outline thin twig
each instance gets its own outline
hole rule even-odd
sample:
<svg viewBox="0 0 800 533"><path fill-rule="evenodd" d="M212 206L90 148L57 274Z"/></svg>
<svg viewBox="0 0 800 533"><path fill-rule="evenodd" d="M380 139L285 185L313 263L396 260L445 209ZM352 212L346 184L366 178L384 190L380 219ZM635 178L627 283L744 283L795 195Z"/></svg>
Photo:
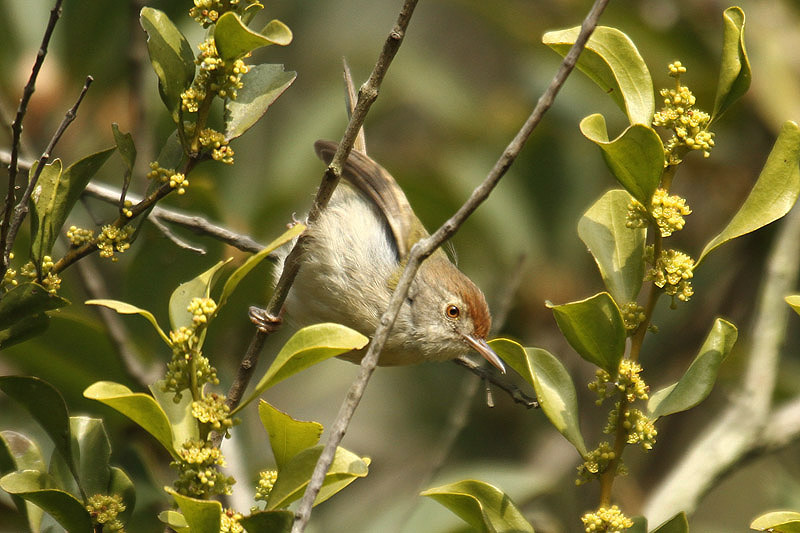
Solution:
<svg viewBox="0 0 800 533"><path fill-rule="evenodd" d="M206 255L206 249L190 244L174 233L170 227L162 222L158 217L151 216L147 218L164 236L179 248L196 253L200 255Z"/></svg>
<svg viewBox="0 0 800 533"><path fill-rule="evenodd" d="M17 167L22 129L22 123L27 110L28 104L35 90L35 83L44 60L47 54L48 46L56 25L61 15L61 5L64 0L56 0L55 4L50 13L50 17L30 76L23 92L12 127L12 141L10 162L8 167L9 179L2 224L0 228L0 251L2 251L2 261L0 265L0 279L4 276L8 268L14 239L10 234L12 211L13 213L16 198L17 178L18 171Z"/></svg>
<svg viewBox="0 0 800 533"><path fill-rule="evenodd" d="M77 115L77 110L86 94L93 80L92 76L88 76L76 101L68 111L49 143L45 150L40 157L33 175L29 177L28 184L19 202L14 209L7 236L6 247L4 251L5 257L9 256L18 232L25 217L29 210L29 202L40 176L56 145L67 128L75 119ZM12 150L12 159L15 157ZM14 161L11 162L16 165Z"/></svg>
<svg viewBox="0 0 800 533"><path fill-rule="evenodd" d="M368 382L377 364L378 358L409 289L412 281L422 261L435 251L444 241L453 235L468 217L488 196L517 157L528 138L554 100L555 96L574 67L608 0L597 0L584 21L575 43L567 54L553 80L518 133L505 150L489 174L457 212L429 237L418 242L412 247L407 264L394 292L387 309L383 314L366 354L362 360L359 373L349 390L330 432L329 438L318 460L313 473L297 511L292 533L303 533L309 518L312 506L318 494L336 451L344 435L355 410L363 395Z"/></svg>
<svg viewBox="0 0 800 533"><path fill-rule="evenodd" d="M538 408L539 404L536 398L530 396L525 393L516 386L499 376L493 369L476 362L464 355L453 360L453 362L465 368L483 380L487 381L508 394L514 402L522 405L528 408Z"/></svg>

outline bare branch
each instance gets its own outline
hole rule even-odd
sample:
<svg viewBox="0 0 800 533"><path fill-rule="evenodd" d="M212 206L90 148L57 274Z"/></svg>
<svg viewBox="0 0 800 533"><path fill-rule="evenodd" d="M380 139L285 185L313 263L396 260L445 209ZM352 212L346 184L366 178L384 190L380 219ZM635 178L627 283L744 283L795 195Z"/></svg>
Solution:
<svg viewBox="0 0 800 533"><path fill-rule="evenodd" d="M358 376L351 386L332 427L330 435L316 466L297 511L292 533L302 533L308 521L312 507L338 447L375 368L380 354L420 264L426 258L447 239L452 236L471 213L485 200L516 158L530 135L554 100L555 96L574 67L608 0L597 0L584 21L579 35L549 86L516 136L508 146L489 174L457 212L429 237L416 243L411 250L408 261L387 309L382 316L366 354L362 360ZM356 135L348 126L348 134ZM337 154L343 150L341 144Z"/></svg>

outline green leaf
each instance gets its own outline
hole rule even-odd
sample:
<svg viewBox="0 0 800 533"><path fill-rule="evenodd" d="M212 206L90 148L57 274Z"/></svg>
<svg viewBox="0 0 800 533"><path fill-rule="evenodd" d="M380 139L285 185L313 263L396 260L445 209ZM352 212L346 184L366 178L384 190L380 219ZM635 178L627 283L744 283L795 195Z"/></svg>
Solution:
<svg viewBox="0 0 800 533"><path fill-rule="evenodd" d="M273 44L286 45L292 41L292 31L278 20L272 20L261 33L254 32L244 25L237 14L233 12L227 12L219 18L214 29L214 39L219 56L226 61L235 60L256 49Z"/></svg>
<svg viewBox="0 0 800 533"><path fill-rule="evenodd" d="M132 481L126 473L121 469L117 467L111 467L111 475L107 494L114 495L120 495L126 508L118 517L123 523L127 523L131 518L136 502L136 496L135 487Z"/></svg>
<svg viewBox="0 0 800 533"><path fill-rule="evenodd" d="M598 145L608 167L619 183L635 198L645 206L649 206L652 196L659 184L664 166L664 151L663 144L659 136L650 126L635 124L629 127L616 139L609 141L605 119L601 114L593 114L583 119L580 124L581 133L588 139Z"/></svg>
<svg viewBox="0 0 800 533"><path fill-rule="evenodd" d="M510 533L534 532L533 527L523 516L507 494L490 484L475 480L464 480L423 491L421 495L430 497L450 510L479 532Z"/></svg>
<svg viewBox="0 0 800 533"><path fill-rule="evenodd" d="M164 381L161 380L148 387L155 400L167 416L172 432L173 446L179 450L181 445L188 440L199 440L199 426L198 421L192 414L192 406L193 400L189 390L185 389L179 401L175 402L175 394L172 392L164 392Z"/></svg>
<svg viewBox="0 0 800 533"><path fill-rule="evenodd" d="M634 524L630 529L625 530L625 533L648 533L647 522L646 518L641 516L635 516L631 518Z"/></svg>
<svg viewBox="0 0 800 533"><path fill-rule="evenodd" d="M71 533L92 533L93 529L90 516L83 503L68 493L60 490L49 488L50 480L46 473L33 470L27 470L19 472L14 472L0 478L0 488L11 494L19 496L39 507L49 514L63 527Z"/></svg>
<svg viewBox="0 0 800 533"><path fill-rule="evenodd" d="M678 382L652 394L648 404L648 411L652 419L687 410L702 402L710 393L716 380L720 365L727 357L735 344L738 333L734 325L722 319L717 318L700 351L684 375Z"/></svg>
<svg viewBox="0 0 800 533"><path fill-rule="evenodd" d="M178 493L169 487L165 487L165 491L171 495L180 509L190 529L191 533L219 533L220 529L222 509L220 502L213 500L202 500L182 495Z"/></svg>
<svg viewBox="0 0 800 533"><path fill-rule="evenodd" d="M226 281L219 299L218 308L225 304L228 298L235 290L238 285L245 276L272 252L279 247L290 241L302 233L305 229L304 225L298 223L270 243L261 251L253 255L232 273Z"/></svg>
<svg viewBox="0 0 800 533"><path fill-rule="evenodd" d="M267 510L275 510L285 507L302 496L309 481L322 450L322 445L303 450L284 465L268 497ZM325 501L343 489L357 478L367 476L370 459L359 456L339 446L336 451L322 487L314 503L316 505Z"/></svg>
<svg viewBox="0 0 800 533"><path fill-rule="evenodd" d="M173 457L177 457L173 443L173 437L169 419L164 411L151 396L140 393L134 393L124 385L107 381L101 381L93 384L84 391L83 395L87 398L99 401L111 407L132 420L156 438Z"/></svg>
<svg viewBox="0 0 800 533"><path fill-rule="evenodd" d="M0 330L6 329L23 319L41 314L46 311L56 309L69 304L67 300L49 292L39 284L31 282L21 284L8 291L0 301Z"/></svg>
<svg viewBox="0 0 800 533"><path fill-rule="evenodd" d="M112 131L115 141L117 150L122 158L126 168L129 174L133 170L137 153L132 135L129 133L123 133L121 132L117 123L112 123Z"/></svg>
<svg viewBox="0 0 800 533"><path fill-rule="evenodd" d="M258 406L258 410L261 421L268 433L271 446L276 463L279 470L295 456L299 453L317 444L323 431L323 426L317 422L309 421L300 421L277 409L265 401L261 400Z"/></svg>
<svg viewBox="0 0 800 533"><path fill-rule="evenodd" d="M689 533L689 527L687 517L685 513L681 512L657 527L652 533Z"/></svg>
<svg viewBox="0 0 800 533"><path fill-rule="evenodd" d="M751 529L759 531L768 531L776 533L800 533L800 513L791 511L772 511L759 516L749 525Z"/></svg>
<svg viewBox="0 0 800 533"><path fill-rule="evenodd" d="M711 122L715 121L737 100L746 93L750 85L752 75L748 57L745 49L744 36L745 14L739 7L730 7L724 11L723 17L724 25L722 54L719 78Z"/></svg>
<svg viewBox="0 0 800 533"><path fill-rule="evenodd" d="M258 511L254 512L250 515L239 520L240 525L242 525L248 533L262 533L266 532L273 533L290 533L294 520L294 513L287 510L276 510L274 511Z"/></svg>
<svg viewBox="0 0 800 533"><path fill-rule="evenodd" d="M488 343L498 356L534 387L541 408L554 427L575 447L583 457L586 453L586 446L580 430L577 397L576 391L570 375L558 359L545 350L536 348L525 348L510 339L494 339Z"/></svg>
<svg viewBox="0 0 800 533"><path fill-rule="evenodd" d="M619 308L608 293L603 292L586 299L561 305L547 304L553 311L557 324L567 340L581 357L605 370L612 376L616 376L620 359L624 354L626 335L624 324Z"/></svg>
<svg viewBox="0 0 800 533"><path fill-rule="evenodd" d="M753 188L742 206L723 231L708 243L701 254L695 266L699 265L708 253L726 242L756 230L782 217L792 208L800 192L800 170L797 165L800 158L800 129L796 123L788 120L782 127L781 131Z"/></svg>
<svg viewBox="0 0 800 533"><path fill-rule="evenodd" d="M43 313L33 316L24 317L25 320L20 321L5 329L0 330L0 351L8 348L14 345L42 334L49 326L49 316Z"/></svg>
<svg viewBox="0 0 800 533"><path fill-rule="evenodd" d="M355 350L363 348L369 342L368 338L358 332L340 324L323 323L305 327L298 331L290 338L277 355L265 374L257 384L252 394L235 409L233 413L237 412L270 387L296 373L327 359Z"/></svg>
<svg viewBox="0 0 800 533"><path fill-rule="evenodd" d="M39 176L36 187L31 198L31 232L34 237L31 246L31 257L37 265L41 264L44 256L50 254L59 228L53 229L53 211L58 208L57 204L63 200L64 190L59 191L59 184L62 174L62 163L60 159L56 159L44 166ZM32 176L38 167L37 161L31 169Z"/></svg>
<svg viewBox="0 0 800 533"><path fill-rule="evenodd" d="M596 262L607 289L619 306L636 300L641 288L644 275L644 251L646 236L646 228L628 228L626 224L628 208L632 197L624 190L613 190L606 193L586 211L578 224L578 235L586 245Z"/></svg>
<svg viewBox="0 0 800 533"><path fill-rule="evenodd" d="M0 389L10 397L22 405L42 427L53 442L57 451L66 462L69 470L74 478L78 479L78 472L73 458L69 416L66 404L60 393L50 384L36 377L12 376L0 376Z"/></svg>
<svg viewBox="0 0 800 533"><path fill-rule="evenodd" d="M166 524L179 533L191 533L185 518L180 512L172 510L164 511L158 514L158 518L161 522Z"/></svg>
<svg viewBox="0 0 800 533"><path fill-rule="evenodd" d="M177 331L182 327L193 327L193 314L187 309L191 301L195 298L202 298L209 297L212 287L220 275L220 269L233 259L230 258L224 261L220 261L206 271L194 278L179 285L173 292L170 298L169 307L169 313L172 331Z"/></svg>
<svg viewBox="0 0 800 533"><path fill-rule="evenodd" d="M242 135L258 121L266 112L271 104L291 85L296 78L296 72L283 70L283 65L275 64L262 64L250 67L249 71L242 77L243 87L237 91L236 99L227 99L225 105L225 136L227 140L231 140Z"/></svg>
<svg viewBox="0 0 800 533"><path fill-rule="evenodd" d="M617 29L598 25L588 41L585 49L579 57L577 67L609 95L627 115L631 124L651 124L655 109L653 83L647 66L630 38ZM580 33L580 26L568 29L548 32L543 36L542 41L562 56L566 55Z"/></svg>
<svg viewBox="0 0 800 533"><path fill-rule="evenodd" d="M186 38L164 12L145 6L140 12L140 24L148 35L147 45L151 63L159 80L159 92L163 101L172 115L174 122L178 122L181 103L181 93L190 87L195 73L194 53Z"/></svg>
<svg viewBox="0 0 800 533"><path fill-rule="evenodd" d="M165 343L171 346L171 341L165 332L160 328L154 315L150 312L128 303L120 301L107 299L95 299L85 301L85 305L97 305L109 308L121 314L137 314L148 320Z"/></svg>
<svg viewBox="0 0 800 533"><path fill-rule="evenodd" d="M785 296L785 301L791 306L796 313L800 315L800 295L791 295L786 297Z"/></svg>
<svg viewBox="0 0 800 533"><path fill-rule="evenodd" d="M86 417L70 417L70 424L72 459L77 468L79 484L75 482L69 472L69 468L60 455L54 454L50 464L50 474L56 482L55 487L68 492L79 499L96 494L106 494L110 485L111 473L109 463L111 452L110 442L101 419Z"/></svg>
<svg viewBox="0 0 800 533"><path fill-rule="evenodd" d="M0 431L0 477L12 471L32 470L44 473L47 469L41 452L35 442L23 435L13 431ZM31 531L38 531L41 523L43 512L40 508L16 495L11 497L18 510L24 517Z"/></svg>

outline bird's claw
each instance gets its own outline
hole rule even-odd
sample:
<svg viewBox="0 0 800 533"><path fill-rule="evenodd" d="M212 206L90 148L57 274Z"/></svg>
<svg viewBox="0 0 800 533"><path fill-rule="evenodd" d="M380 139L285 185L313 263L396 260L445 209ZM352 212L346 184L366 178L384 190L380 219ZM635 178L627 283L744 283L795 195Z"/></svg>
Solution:
<svg viewBox="0 0 800 533"><path fill-rule="evenodd" d="M263 333L271 333L278 329L282 323L282 319L278 316L274 316L268 313L266 309L254 306L251 306L248 311L248 315L252 323Z"/></svg>

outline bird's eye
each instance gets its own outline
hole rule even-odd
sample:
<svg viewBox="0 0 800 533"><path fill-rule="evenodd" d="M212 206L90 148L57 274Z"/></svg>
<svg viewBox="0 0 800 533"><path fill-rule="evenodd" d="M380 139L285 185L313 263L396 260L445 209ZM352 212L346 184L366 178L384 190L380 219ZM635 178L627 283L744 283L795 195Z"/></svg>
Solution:
<svg viewBox="0 0 800 533"><path fill-rule="evenodd" d="M455 319L459 318L460 314L460 310L458 306L451 304L446 307L445 312L446 316L451 319Z"/></svg>

